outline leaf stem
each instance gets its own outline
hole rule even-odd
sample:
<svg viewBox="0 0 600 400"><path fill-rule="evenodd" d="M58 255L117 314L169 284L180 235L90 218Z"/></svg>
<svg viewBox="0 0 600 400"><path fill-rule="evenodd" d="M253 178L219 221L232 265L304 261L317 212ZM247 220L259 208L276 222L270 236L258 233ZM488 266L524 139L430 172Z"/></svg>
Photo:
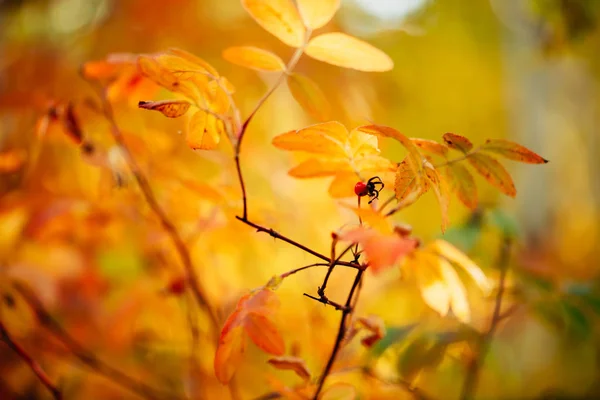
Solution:
<svg viewBox="0 0 600 400"><path fill-rule="evenodd" d="M0 339L8 345L29 367L36 376L43 386L47 388L48 390L56 400L62 400L62 394L58 387L54 385L48 376L36 360L34 360L24 348L13 340L2 321L0 321Z"/></svg>
<svg viewBox="0 0 600 400"><path fill-rule="evenodd" d="M484 362L488 352L494 335L500 322L504 318L501 313L502 301L505 289L508 266L512 244L512 240L509 236L505 236L503 240L498 263L500 273L498 290L495 299L495 303L491 322L489 328L485 333L481 335L478 341L478 350L477 354L469 364L459 399L464 400L469 400L473 398L479 379L479 372Z"/></svg>

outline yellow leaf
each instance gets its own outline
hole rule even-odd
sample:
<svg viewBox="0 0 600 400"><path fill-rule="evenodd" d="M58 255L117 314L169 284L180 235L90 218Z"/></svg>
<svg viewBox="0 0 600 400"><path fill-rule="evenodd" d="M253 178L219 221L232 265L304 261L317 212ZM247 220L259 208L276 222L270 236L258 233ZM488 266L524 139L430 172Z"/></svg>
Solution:
<svg viewBox="0 0 600 400"><path fill-rule="evenodd" d="M443 258L438 258L438 265L450 295L450 306L455 316L463 323L470 323L471 315L465 288L458 275L450 263Z"/></svg>
<svg viewBox="0 0 600 400"><path fill-rule="evenodd" d="M300 14L307 27L313 30L320 28L328 23L340 7L341 0L296 0Z"/></svg>
<svg viewBox="0 0 600 400"><path fill-rule="evenodd" d="M448 146L453 149L459 150L465 153L469 151L473 148L473 145L468 138L455 134L451 133L447 133L443 135L443 139Z"/></svg>
<svg viewBox="0 0 600 400"><path fill-rule="evenodd" d="M329 187L328 192L333 198L355 197L354 187L357 182L357 175L353 172L343 172L337 174L331 183Z"/></svg>
<svg viewBox="0 0 600 400"><path fill-rule="evenodd" d="M468 160L475 169L491 184L496 187L502 192L509 196L514 197L516 196L516 189L509 173L496 159L484 154L477 153L469 156Z"/></svg>
<svg viewBox="0 0 600 400"><path fill-rule="evenodd" d="M334 65L346 68L350 68L362 71L370 71L377 72L388 71L393 68L393 62L389 56L375 47L361 40L343 33L335 32L333 33L326 33L311 39L305 50L306 54L314 59Z"/></svg>
<svg viewBox="0 0 600 400"><path fill-rule="evenodd" d="M449 152L449 148L445 145L432 140L417 138L411 138L411 141L419 148L423 150L437 155L444 156Z"/></svg>
<svg viewBox="0 0 600 400"><path fill-rule="evenodd" d="M176 48L171 48L167 51L169 55L175 56L186 61L185 63L180 60L178 60L179 65L173 67L194 71L198 71L207 72L214 77L219 77L218 71L208 63L202 59L186 51Z"/></svg>
<svg viewBox="0 0 600 400"><path fill-rule="evenodd" d="M289 132L275 137L272 144L281 149L296 151L301 151L318 154L323 154L342 157L346 156L343 144L348 139L348 132L346 128L338 122L334 121L310 126L301 130Z"/></svg>
<svg viewBox="0 0 600 400"><path fill-rule="evenodd" d="M278 369L283 370L291 370L295 372L299 377L305 380L309 380L311 375L305 362L305 361L300 358L296 357L276 357L268 360L268 363Z"/></svg>
<svg viewBox="0 0 600 400"><path fill-rule="evenodd" d="M513 160L527 163L538 164L547 163L548 161L534 152L519 144L506 140L494 139L488 139L485 144L481 146L481 150L493 152L498 154L506 158Z"/></svg>
<svg viewBox="0 0 600 400"><path fill-rule="evenodd" d="M460 201L469 208L474 210L478 204L478 198L477 189L474 178L468 170L463 165L456 163L446 166L445 174L450 184L451 188L456 194Z"/></svg>
<svg viewBox="0 0 600 400"><path fill-rule="evenodd" d="M485 294L489 294L491 291L491 286L489 281L480 268L467 256L458 249L448 242L443 240L436 240L428 246L436 251L438 255L442 256L454 263L465 271L474 281Z"/></svg>
<svg viewBox="0 0 600 400"><path fill-rule="evenodd" d="M223 58L232 63L248 68L265 71L285 71L285 64L278 56L266 50L260 48L249 46L243 46L241 47L230 47L223 51Z"/></svg>
<svg viewBox="0 0 600 400"><path fill-rule="evenodd" d="M294 5L291 0L242 0L242 4L255 21L267 31L275 36L287 45L294 47L301 47L304 43L306 29Z"/></svg>
<svg viewBox="0 0 600 400"><path fill-rule="evenodd" d="M322 159L310 158L290 170L288 175L298 178L308 178L328 176L332 176L344 171L352 172L347 159Z"/></svg>
<svg viewBox="0 0 600 400"><path fill-rule="evenodd" d="M421 295L426 304L442 316L446 316L449 310L451 301L450 294L438 266L438 257L432 254L426 253L421 251L417 251L410 256L407 266L411 267L415 274Z"/></svg>
<svg viewBox="0 0 600 400"><path fill-rule="evenodd" d="M323 392L319 397L319 400L357 400L358 396L356 389L351 385L347 383L338 382L326 388Z"/></svg>
<svg viewBox="0 0 600 400"><path fill-rule="evenodd" d="M447 182L445 181L435 168L428 164L425 169L426 174L425 175L435 194L439 204L441 213L442 221L441 229L444 233L448 225L449 190Z"/></svg>
<svg viewBox="0 0 600 400"><path fill-rule="evenodd" d="M15 149L6 151L0 153L0 173L12 173L17 171L21 169L24 165L27 159L27 154L24 150L20 149Z"/></svg>
<svg viewBox="0 0 600 400"><path fill-rule="evenodd" d="M216 128L216 121L214 116L208 115L203 111L199 110L191 116L188 125L188 130L186 136L187 144L193 149L199 149L208 150L216 148L220 140L220 136Z"/></svg>
<svg viewBox="0 0 600 400"><path fill-rule="evenodd" d="M181 116L185 114L188 110L191 104L187 101L171 100L165 100L161 101L140 101L137 106L144 109L158 111L167 117L172 118L176 118Z"/></svg>
<svg viewBox="0 0 600 400"><path fill-rule="evenodd" d="M368 207L362 207L360 208L351 206L343 205L352 210L362 221L370 227L382 233L386 234L390 234L394 232L394 228L389 218L387 218L383 215L372 208Z"/></svg>
<svg viewBox="0 0 600 400"><path fill-rule="evenodd" d="M285 344L277 328L270 318L262 314L253 312L248 314L244 323L244 327L251 340L261 349L267 353L280 356L284 354L285 350Z"/></svg>
<svg viewBox="0 0 600 400"><path fill-rule="evenodd" d="M293 73L287 76L287 83L291 93L294 98L306 112L319 121L326 121L330 119L331 110L331 106L325 95L317 85L316 83L306 76L297 73Z"/></svg>

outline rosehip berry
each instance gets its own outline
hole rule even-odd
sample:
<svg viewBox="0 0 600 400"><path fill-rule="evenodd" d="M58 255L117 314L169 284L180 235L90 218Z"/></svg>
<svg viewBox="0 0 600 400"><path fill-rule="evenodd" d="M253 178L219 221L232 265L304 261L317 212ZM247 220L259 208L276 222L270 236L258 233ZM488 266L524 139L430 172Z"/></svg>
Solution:
<svg viewBox="0 0 600 400"><path fill-rule="evenodd" d="M361 197L367 195L368 193L368 188L366 184L362 182L357 182L354 188L354 191L356 195Z"/></svg>

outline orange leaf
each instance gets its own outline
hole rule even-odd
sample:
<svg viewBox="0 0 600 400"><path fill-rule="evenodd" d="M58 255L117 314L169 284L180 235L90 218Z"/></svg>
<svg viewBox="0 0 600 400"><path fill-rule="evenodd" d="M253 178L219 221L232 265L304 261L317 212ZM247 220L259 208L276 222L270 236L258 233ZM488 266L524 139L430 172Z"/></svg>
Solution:
<svg viewBox="0 0 600 400"><path fill-rule="evenodd" d="M173 56L183 59L178 61L178 65L173 67L179 69L183 66L185 69L197 71L207 72L214 77L219 77L217 70L208 63L202 59L188 52L181 49L175 48L170 48L166 55ZM166 59L163 63L166 63ZM185 60L185 63L182 61Z"/></svg>
<svg viewBox="0 0 600 400"><path fill-rule="evenodd" d="M307 27L313 30L320 28L328 23L340 7L341 0L296 0L300 14Z"/></svg>
<svg viewBox="0 0 600 400"><path fill-rule="evenodd" d="M481 150L493 152L498 154L506 158L526 163L537 164L547 163L548 161L534 152L519 144L507 140L493 139L488 139L485 144L481 146Z"/></svg>
<svg viewBox="0 0 600 400"><path fill-rule="evenodd" d="M291 0L242 0L242 5L255 21L267 31L275 36L287 45L294 47L301 47L304 43L306 30L297 10Z"/></svg>
<svg viewBox="0 0 600 400"><path fill-rule="evenodd" d="M464 205L473 210L477 207L478 199L477 189L474 178L467 168L460 164L456 163L445 166L446 167L445 175L449 181L451 189L455 192L458 198Z"/></svg>
<svg viewBox="0 0 600 400"><path fill-rule="evenodd" d="M288 175L298 178L310 178L326 176L332 176L345 171L352 172L347 159L327 159L323 160L314 158L310 158L290 170ZM355 174L352 179L356 180Z"/></svg>
<svg viewBox="0 0 600 400"><path fill-rule="evenodd" d="M222 329L214 363L215 374L221 383L228 384L241 360L245 345L245 337L243 333L247 334L258 347L271 354L280 355L284 353L285 347L283 340L272 320L271 316L279 306L279 300L272 290L264 288L250 293L240 299L234 311L227 319Z"/></svg>
<svg viewBox="0 0 600 400"><path fill-rule="evenodd" d="M360 227L343 233L339 235L340 240L346 241L354 243L358 243L362 246L369 261L369 267L376 273L387 267L393 266L397 262L405 255L413 251L417 245L417 241L413 239L408 238L395 234L383 234L373 229L368 229Z"/></svg>
<svg viewBox="0 0 600 400"><path fill-rule="evenodd" d="M274 323L267 316L253 312L247 315L244 325L247 334L257 347L270 354L277 355L283 355L285 351L285 345L283 339Z"/></svg>
<svg viewBox="0 0 600 400"><path fill-rule="evenodd" d="M496 187L502 192L509 196L514 197L516 196L516 189L509 173L496 159L484 154L477 153L469 156L468 159L472 166L491 184Z"/></svg>
<svg viewBox="0 0 600 400"><path fill-rule="evenodd" d="M141 73L145 76L159 85L171 91L176 91L179 85L179 79L172 73L160 65L159 62L152 57L145 55L138 56L138 65Z"/></svg>
<svg viewBox="0 0 600 400"><path fill-rule="evenodd" d="M358 397L356 390L352 385L346 383L338 382L325 389L321 395L319 396L319 400L356 400Z"/></svg>
<svg viewBox="0 0 600 400"><path fill-rule="evenodd" d="M188 123L188 130L186 134L186 141L189 147L196 149L208 150L216 148L220 140L220 135L217 129L217 121L215 117L211 115L207 115L204 111L199 110L192 115Z"/></svg>
<svg viewBox="0 0 600 400"><path fill-rule="evenodd" d="M10 150L0 153L0 173L12 173L17 171L21 169L25 163L27 158L27 154L24 150L20 149L13 149L15 150Z"/></svg>
<svg viewBox="0 0 600 400"><path fill-rule="evenodd" d="M231 47L223 51L223 58L232 63L245 67L257 70L268 71L281 71L285 70L285 64L278 56L266 50L260 48L249 46L244 46L242 47Z"/></svg>
<svg viewBox="0 0 600 400"><path fill-rule="evenodd" d="M306 112L319 121L324 121L328 120L331 113L331 106L325 95L317 85L316 83L306 76L297 73L293 73L287 76L287 83L291 93L294 98Z"/></svg>
<svg viewBox="0 0 600 400"><path fill-rule="evenodd" d="M424 139L416 138L409 139L419 148L423 150L437 155L444 156L448 153L449 149L446 145L439 143L433 140Z"/></svg>
<svg viewBox="0 0 600 400"><path fill-rule="evenodd" d="M368 43L351 36L338 32L333 32L320 35L310 40L305 50L306 54L314 59L334 65L346 68L350 68L362 71L370 71L377 72L388 71L393 68L393 61L388 55Z"/></svg>
<svg viewBox="0 0 600 400"><path fill-rule="evenodd" d="M304 360L296 357L277 357L277 358L268 359L268 363L278 369L283 370L291 370L295 372L299 377L305 380L309 380L311 375L306 364Z"/></svg>
<svg viewBox="0 0 600 400"><path fill-rule="evenodd" d="M441 213L442 221L441 229L444 233L448 225L449 190L447 182L445 181L435 168L434 169L429 163L425 169L426 175L425 173L426 178L429 182L435 194L439 204Z"/></svg>
<svg viewBox="0 0 600 400"><path fill-rule="evenodd" d="M171 100L165 100L161 101L140 101L137 107L149 110L159 111L164 115L169 118L176 118L181 116L185 114L188 110L191 104L187 101Z"/></svg>
<svg viewBox="0 0 600 400"><path fill-rule="evenodd" d="M451 133L447 133L443 135L443 139L448 146L453 149L459 150L465 153L469 151L473 148L473 144L465 137Z"/></svg>
<svg viewBox="0 0 600 400"><path fill-rule="evenodd" d="M362 126L357 129L363 132L375 135L379 135L395 139L401 143L408 152L406 160L412 170L415 174L416 183L421 183L422 159L421 155L415 144L407 137L395 129L390 127L378 125L368 125L366 126Z"/></svg>
<svg viewBox="0 0 600 400"><path fill-rule="evenodd" d="M398 165L395 178L395 183L394 187L397 200L401 201L409 197L410 194L414 192L418 192L418 195L413 199L415 200L423 194L429 189L429 185L427 181L423 181L424 184L420 187L417 183L417 179L414 171L410 167L406 158Z"/></svg>
<svg viewBox="0 0 600 400"><path fill-rule="evenodd" d="M328 189L328 193L334 198L355 197L354 186L357 181L357 175L353 172L342 172L338 173L332 181Z"/></svg>
<svg viewBox="0 0 600 400"><path fill-rule="evenodd" d="M362 339L361 343L367 347L370 347L378 341L382 339L386 334L385 324L381 318L377 316L372 315L368 317L360 317L356 320L360 324L370 332L371 334Z"/></svg>

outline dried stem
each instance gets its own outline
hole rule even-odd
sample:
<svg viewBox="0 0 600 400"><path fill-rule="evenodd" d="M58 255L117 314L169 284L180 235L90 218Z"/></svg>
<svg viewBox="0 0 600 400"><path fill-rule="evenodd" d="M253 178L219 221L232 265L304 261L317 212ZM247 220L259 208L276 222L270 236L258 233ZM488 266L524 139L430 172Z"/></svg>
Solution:
<svg viewBox="0 0 600 400"><path fill-rule="evenodd" d="M352 300L362 279L364 271L363 269L359 269L347 298L345 306L342 310L342 315L340 320L340 324L334 345L331 354L320 378L318 384L317 389L313 397L313 400L317 400L325 381L331 370L336 357L339 351L346 332L346 324L348 315L350 315L353 310L352 305Z"/></svg>
<svg viewBox="0 0 600 400"><path fill-rule="evenodd" d="M185 243L174 224L163 209L158 202L150 185L148 180L137 163L131 151L125 142L124 137L117 123L109 100L104 91L102 98L104 114L111 126L111 133L115 141L119 146L122 154L128 166L135 178L147 203L152 211L159 220L170 238L175 248L181 259L187 280L196 301L208 314L214 326L218 326L218 319L201 288L199 282L190 253Z"/></svg>
<svg viewBox="0 0 600 400"><path fill-rule="evenodd" d="M54 385L46 373L41 367L38 362L34 360L24 348L13 340L7 330L4 324L0 320L0 339L8 345L29 367L39 380L50 392L54 398L58 400L62 399L62 394L58 387Z"/></svg>
<svg viewBox="0 0 600 400"><path fill-rule="evenodd" d="M503 318L501 313L502 301L505 289L505 284L512 243L511 237L505 236L503 242L500 253L498 264L500 271L499 284L497 293L495 299L495 303L492 317L489 329L485 333L481 335L478 341L478 349L477 354L473 360L469 363L462 389L460 399L463 400L468 400L473 398L478 382L479 376L479 372L484 362L490 347L494 335L497 329L499 323Z"/></svg>
<svg viewBox="0 0 600 400"><path fill-rule="evenodd" d="M156 389L127 375L119 370L102 361L94 354L86 349L63 329L61 325L56 321L44 307L41 302L31 289L19 283L14 282L14 287L32 310L40 324L50 331L66 348L73 356L95 373L101 375L125 389L143 398L154 400L165 399L175 399L177 396Z"/></svg>

